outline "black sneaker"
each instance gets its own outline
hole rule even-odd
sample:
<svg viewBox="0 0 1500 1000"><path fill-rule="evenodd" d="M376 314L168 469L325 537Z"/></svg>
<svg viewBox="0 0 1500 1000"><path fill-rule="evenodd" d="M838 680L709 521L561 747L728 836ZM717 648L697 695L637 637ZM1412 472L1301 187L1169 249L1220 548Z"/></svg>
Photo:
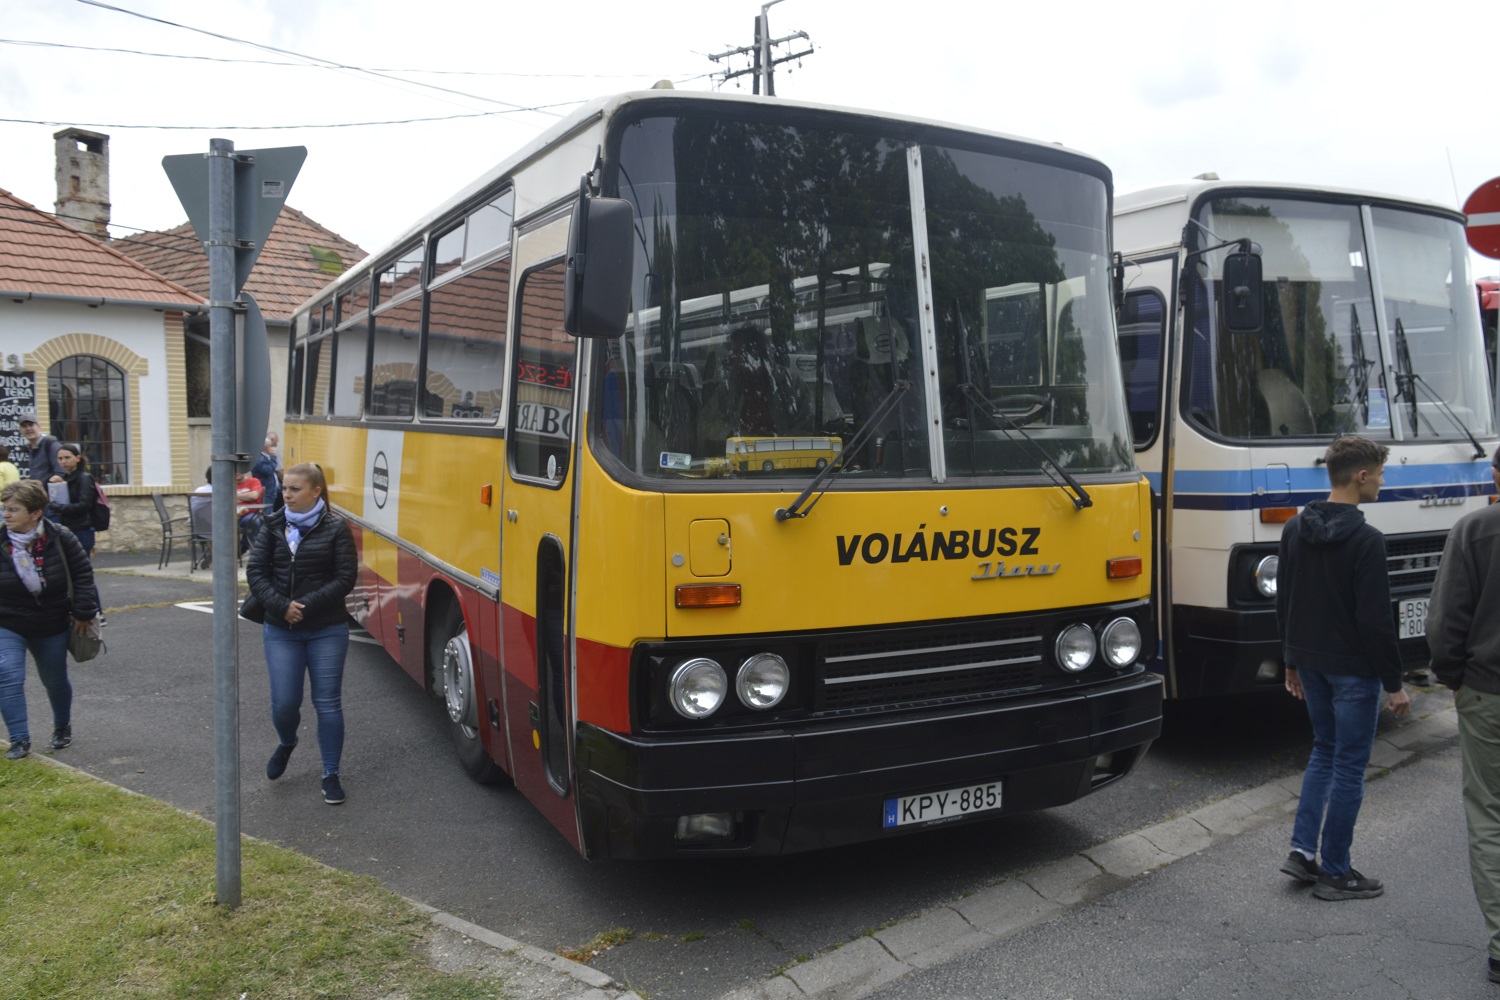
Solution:
<svg viewBox="0 0 1500 1000"><path fill-rule="evenodd" d="M72 735L71 724L54 728L51 740L51 745L53 749L63 749L70 745L72 741Z"/></svg>
<svg viewBox="0 0 1500 1000"><path fill-rule="evenodd" d="M342 804L346 798L337 773L323 777L322 784L325 802L331 805Z"/></svg>
<svg viewBox="0 0 1500 1000"><path fill-rule="evenodd" d="M284 773L295 745L289 746L279 744L267 761L266 774L269 780L276 780Z"/></svg>
<svg viewBox="0 0 1500 1000"><path fill-rule="evenodd" d="M1492 957L1488 959L1487 975L1490 982L1500 983L1500 960Z"/></svg>
<svg viewBox="0 0 1500 1000"><path fill-rule="evenodd" d="M29 754L31 745L29 740L12 740L8 751L6 754L6 759L17 760L27 757Z"/></svg>
<svg viewBox="0 0 1500 1000"><path fill-rule="evenodd" d="M1287 858L1281 865L1279 871L1303 883L1316 883L1323 872L1316 861L1307 859L1300 851L1294 849L1289 854Z"/></svg>
<svg viewBox="0 0 1500 1000"><path fill-rule="evenodd" d="M1313 889L1313 895L1320 899L1329 901L1378 897L1383 894L1383 885L1378 879L1368 878L1351 868L1348 873L1340 876L1332 876L1326 873L1320 875Z"/></svg>

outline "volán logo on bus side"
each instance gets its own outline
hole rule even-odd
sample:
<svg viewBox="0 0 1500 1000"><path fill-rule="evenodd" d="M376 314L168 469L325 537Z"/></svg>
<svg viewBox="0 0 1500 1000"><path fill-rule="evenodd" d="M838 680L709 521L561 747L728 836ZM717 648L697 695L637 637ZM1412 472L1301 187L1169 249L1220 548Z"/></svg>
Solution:
<svg viewBox="0 0 1500 1000"><path fill-rule="evenodd" d="M1037 564L1014 563L1009 566L991 557L1033 556L1041 553L1038 546L1041 529L1034 527L1013 527L927 532L924 522L910 538L899 532L891 536L881 532L835 536L839 566L850 566L857 557L868 564L980 559L972 579L980 580L1056 574L1061 563Z"/></svg>

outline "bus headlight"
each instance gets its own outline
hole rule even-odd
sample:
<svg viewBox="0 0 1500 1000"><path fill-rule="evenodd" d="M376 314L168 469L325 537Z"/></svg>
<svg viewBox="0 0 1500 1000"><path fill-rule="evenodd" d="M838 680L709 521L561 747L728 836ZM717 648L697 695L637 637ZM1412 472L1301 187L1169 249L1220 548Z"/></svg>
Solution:
<svg viewBox="0 0 1500 1000"><path fill-rule="evenodd" d="M703 719L715 712L721 705L727 692L727 677L720 664L710 659L700 657L687 660L677 666L671 674L668 691L671 704L678 713L688 719Z"/></svg>
<svg viewBox="0 0 1500 1000"><path fill-rule="evenodd" d="M1109 623L1102 632L1101 645L1104 657L1112 666L1118 669L1129 666L1135 662L1142 649L1142 637L1138 626L1132 618L1122 617Z"/></svg>
<svg viewBox="0 0 1500 1000"><path fill-rule="evenodd" d="M1088 668L1094 658L1097 648L1093 631L1086 625L1076 624L1065 629L1056 639L1055 650L1058 665L1068 673L1078 673Z"/></svg>
<svg viewBox="0 0 1500 1000"><path fill-rule="evenodd" d="M782 657L773 653L757 653L746 659L737 671L736 688L739 699L748 708L761 710L773 708L782 700L789 688L790 674L788 666Z"/></svg>
<svg viewBox="0 0 1500 1000"><path fill-rule="evenodd" d="M1256 565L1254 573L1254 580L1257 591L1264 597L1273 598L1277 596L1277 579L1279 567L1279 555L1270 555L1261 559Z"/></svg>

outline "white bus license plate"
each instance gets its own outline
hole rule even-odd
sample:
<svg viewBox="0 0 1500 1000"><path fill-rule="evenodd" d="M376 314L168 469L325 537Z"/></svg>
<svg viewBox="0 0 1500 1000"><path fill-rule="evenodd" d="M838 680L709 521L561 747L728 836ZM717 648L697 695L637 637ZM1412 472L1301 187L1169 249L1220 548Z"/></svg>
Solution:
<svg viewBox="0 0 1500 1000"><path fill-rule="evenodd" d="M912 824L928 823L955 818L980 812L998 810L1002 800L1002 782L998 781L885 800L883 827L891 828Z"/></svg>
<svg viewBox="0 0 1500 1000"><path fill-rule="evenodd" d="M1398 638L1413 638L1425 636L1425 625L1429 603L1429 598L1398 601Z"/></svg>

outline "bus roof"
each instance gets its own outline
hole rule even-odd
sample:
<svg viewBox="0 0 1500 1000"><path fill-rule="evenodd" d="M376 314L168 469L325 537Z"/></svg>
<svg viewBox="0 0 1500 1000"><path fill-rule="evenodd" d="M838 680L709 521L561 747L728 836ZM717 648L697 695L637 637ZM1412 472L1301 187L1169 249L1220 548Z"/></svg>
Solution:
<svg viewBox="0 0 1500 1000"><path fill-rule="evenodd" d="M1218 190L1250 190L1303 195L1329 195L1344 200L1370 201L1401 205L1442 214L1463 221L1463 215L1452 207L1429 201L1364 190L1272 181L1253 181L1194 178L1186 181L1155 186L1116 195L1114 213L1116 217L1169 205L1175 202L1184 202L1183 215L1188 211L1187 206L1197 202L1203 194Z"/></svg>
<svg viewBox="0 0 1500 1000"><path fill-rule="evenodd" d="M323 298L359 274L363 274L439 222L559 142L612 117L628 104L658 101L769 107L849 115L874 121L898 122L910 125L967 132L1063 153L1094 163L1107 172L1108 168L1098 158L1053 142L1045 142L1004 133L915 116L790 100L785 98L727 94L664 88L623 92L591 99L508 156L403 230L399 236L370 254L359 267L351 269L309 299L309 303ZM525 215L518 205L517 220Z"/></svg>

